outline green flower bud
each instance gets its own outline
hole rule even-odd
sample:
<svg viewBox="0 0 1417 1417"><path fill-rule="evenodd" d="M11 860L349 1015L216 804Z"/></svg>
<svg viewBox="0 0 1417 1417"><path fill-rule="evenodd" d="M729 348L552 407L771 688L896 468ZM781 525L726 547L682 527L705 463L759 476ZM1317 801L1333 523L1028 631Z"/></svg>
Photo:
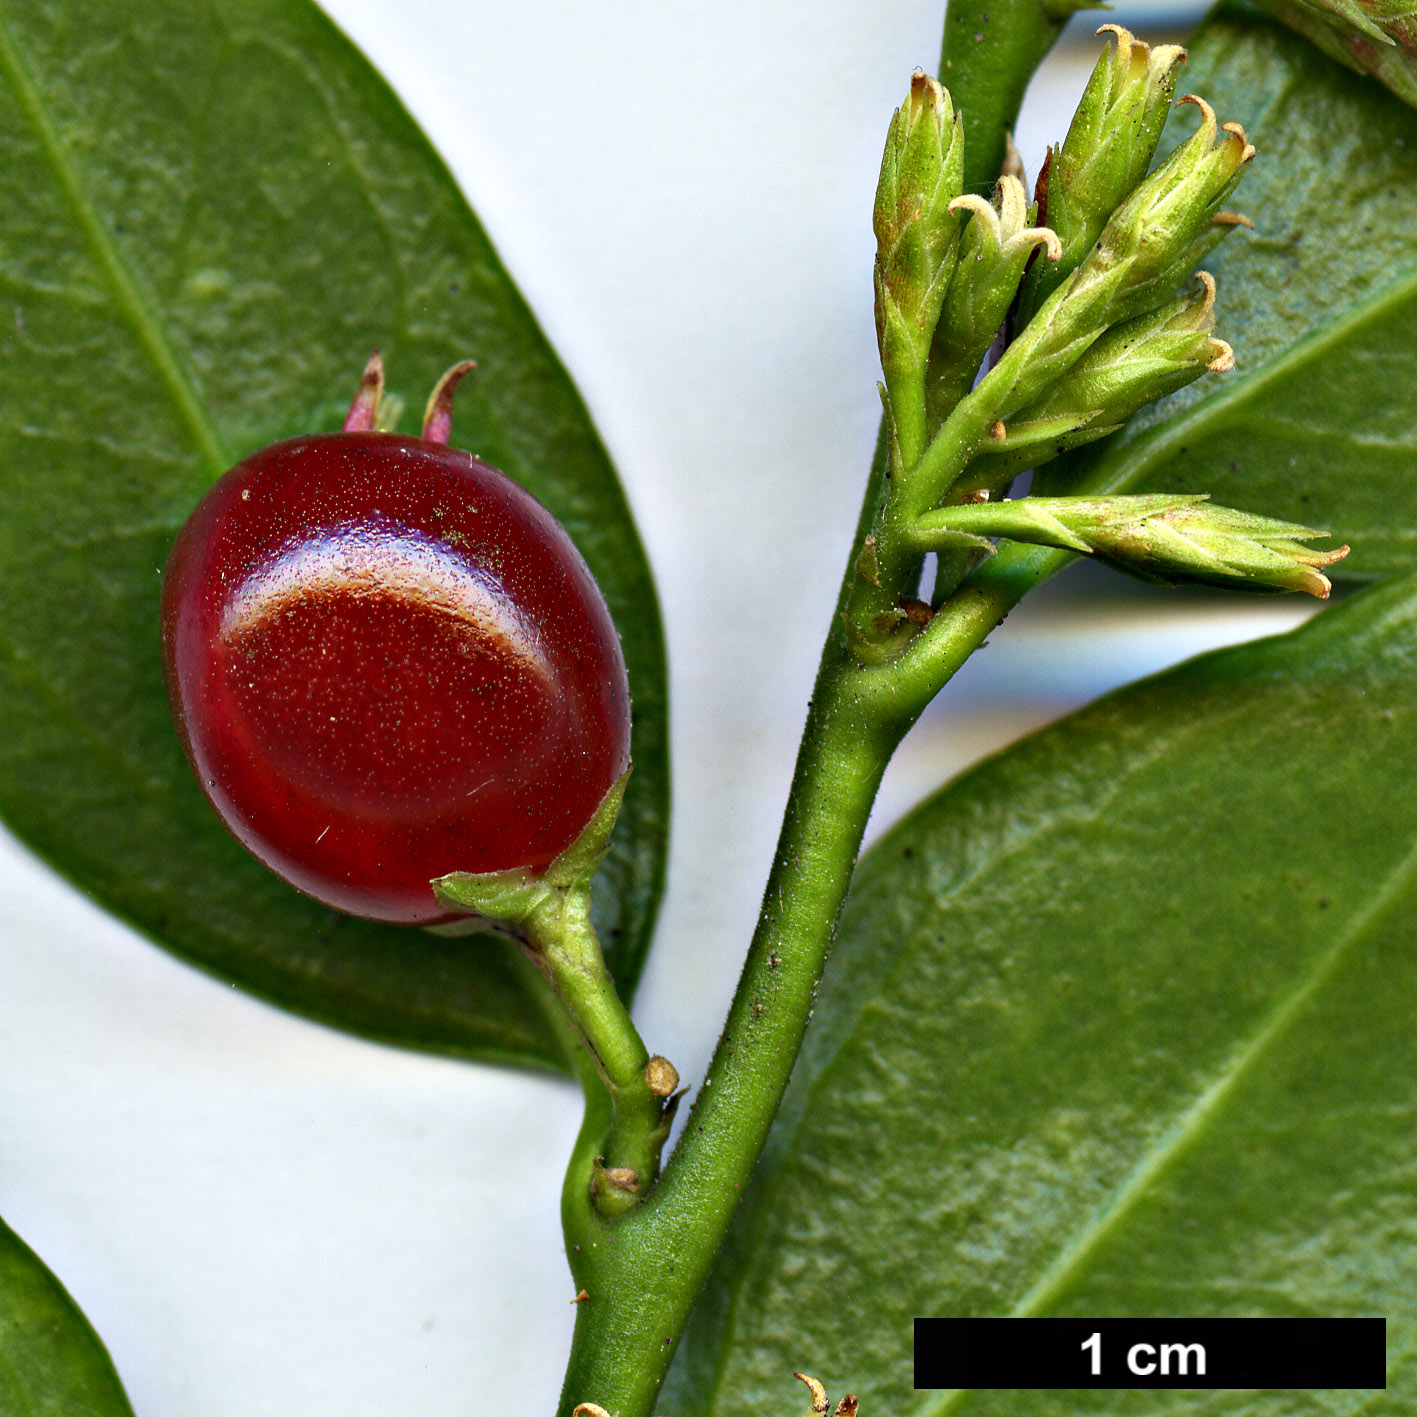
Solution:
<svg viewBox="0 0 1417 1417"><path fill-rule="evenodd" d="M1417 106L1417 4L1411 0L1260 0L1261 4L1332 57L1361 73L1371 74L1409 105Z"/></svg>
<svg viewBox="0 0 1417 1417"><path fill-rule="evenodd" d="M998 423L965 487L998 485L1060 453L1113 432L1141 406L1185 386L1207 372L1227 372L1235 366L1232 347L1213 335L1216 286L1208 272L1196 273L1200 294L1190 301L1181 297L1153 312L1111 327L1039 398L1006 423Z"/></svg>
<svg viewBox="0 0 1417 1417"><path fill-rule="evenodd" d="M1115 300L1113 319L1139 314L1166 301L1193 267L1236 225L1252 226L1248 219L1220 210L1241 179L1255 152L1239 123L1217 124L1213 108L1197 95L1186 95L1180 102L1195 104L1203 117L1198 131L1180 147L1119 206L1106 225L1096 249L1084 265L1127 266L1126 277Z"/></svg>
<svg viewBox="0 0 1417 1417"><path fill-rule="evenodd" d="M1325 600L1332 586L1320 569L1348 555L1348 546L1321 553L1302 544L1326 532L1208 503L1207 495L1156 495L1095 498L1064 497L976 503L937 509L920 518L915 529L921 546L934 549L981 544L981 538L999 537L1077 551L1141 579L1168 584L1195 582L1270 591L1302 591Z"/></svg>
<svg viewBox="0 0 1417 1417"><path fill-rule="evenodd" d="M975 374L1001 328L1033 251L1043 246L1048 262L1056 262L1063 252L1056 235L1046 227L1029 224L1032 215L1021 182L1007 174L999 179L993 204L972 193L958 197L949 205L950 212L970 214L959 242L958 258L931 345L925 380L932 424L937 424L971 387Z"/></svg>
<svg viewBox="0 0 1417 1417"><path fill-rule="evenodd" d="M878 245L875 273L877 332L888 387L897 370L923 369L934 327L952 275L959 234L959 221L949 208L961 191L963 155L962 125L945 88L919 70L913 75L908 99L893 115L885 147L872 220Z"/></svg>
<svg viewBox="0 0 1417 1417"><path fill-rule="evenodd" d="M1117 45L1101 54L1061 147L1050 148L1037 184L1038 219L1055 230L1064 250L1061 259L1049 267L1037 262L1029 272L1020 303L1019 324L1023 325L1070 271L1079 265L1096 242L1112 213L1144 177L1167 118L1179 66L1186 58L1185 49L1172 45L1147 46L1118 24L1103 25L1096 33L1113 33Z"/></svg>

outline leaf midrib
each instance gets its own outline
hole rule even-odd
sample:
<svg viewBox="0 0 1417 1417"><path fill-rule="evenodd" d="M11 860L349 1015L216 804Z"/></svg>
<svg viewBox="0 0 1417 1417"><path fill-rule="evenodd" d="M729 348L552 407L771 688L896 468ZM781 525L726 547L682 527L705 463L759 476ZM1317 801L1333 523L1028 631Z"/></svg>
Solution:
<svg viewBox="0 0 1417 1417"><path fill-rule="evenodd" d="M71 208L91 254L108 285L118 309L169 395L180 422L187 427L212 477L222 474L232 461L171 344L161 322L142 293L97 210L48 113L40 91L22 59L3 9L0 7L0 70L8 79L33 128L46 161Z"/></svg>
<svg viewBox="0 0 1417 1417"><path fill-rule="evenodd" d="M1174 1124L1138 1158L1109 1201L1099 1207L1070 1243L1063 1247L1052 1265L1014 1305L1008 1318L1038 1317L1046 1312L1085 1269L1097 1250L1121 1227L1153 1184L1201 1138L1209 1121L1218 1114L1257 1065L1297 1021L1307 1006L1338 972L1348 955L1372 933L1417 877L1417 846L1415 842L1404 859L1392 870L1366 906L1355 913L1349 925L1303 981L1275 1007L1266 1021ZM940 1393L937 1400L914 1408L913 1417L946 1417L958 1411L973 1390L961 1389Z"/></svg>

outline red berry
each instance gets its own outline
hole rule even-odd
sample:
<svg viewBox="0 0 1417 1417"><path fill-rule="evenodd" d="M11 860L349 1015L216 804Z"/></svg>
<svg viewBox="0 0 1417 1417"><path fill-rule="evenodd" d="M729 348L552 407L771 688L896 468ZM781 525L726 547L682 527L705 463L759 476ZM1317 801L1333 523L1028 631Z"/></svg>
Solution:
<svg viewBox="0 0 1417 1417"><path fill-rule="evenodd" d="M410 925L446 920L428 882L446 873L544 867L578 836L629 761L629 691L617 635L592 575L562 528L538 502L493 467L445 445L448 401L460 370L439 386L421 439L364 430L297 438L268 447L232 468L202 500L178 536L166 569L162 613L168 690L190 762L211 804L234 835L278 876L317 900L354 915ZM374 360L345 428L371 426L383 380Z"/></svg>

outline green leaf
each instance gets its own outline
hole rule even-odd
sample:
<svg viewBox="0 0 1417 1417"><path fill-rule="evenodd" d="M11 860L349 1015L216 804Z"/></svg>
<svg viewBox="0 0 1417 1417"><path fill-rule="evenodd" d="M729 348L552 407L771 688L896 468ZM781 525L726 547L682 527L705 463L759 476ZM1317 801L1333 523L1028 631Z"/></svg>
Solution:
<svg viewBox="0 0 1417 1417"><path fill-rule="evenodd" d="M133 1417L111 1360L100 1339L57 1279L13 1231L0 1222L0 1411L7 1417Z"/></svg>
<svg viewBox="0 0 1417 1417"><path fill-rule="evenodd" d="M408 1046L561 1067L559 1049L520 983L512 947L485 939L449 941L338 917L292 893L239 850L198 797L167 716L158 657L158 578L173 534L204 490L230 463L278 437L338 427L371 348L382 346L393 393L405 396L410 431L438 374L470 354L480 366L459 392L453 438L522 482L561 518L593 568L622 633L635 701L634 782L595 906L616 977L627 991L638 977L660 893L667 814L665 671L656 598L624 498L585 408L440 161L372 68L306 0L250 0L216 7L202 0L0 0L0 492L6 512L0 527L0 809L20 836L90 894L182 957L257 994L340 1027Z"/></svg>
<svg viewBox="0 0 1417 1417"><path fill-rule="evenodd" d="M1338 576L1364 577L1417 565L1417 405L1409 395L1417 377L1417 114L1376 83L1342 68L1282 25L1244 4L1228 3L1205 25L1193 43L1181 84L1212 102L1222 120L1241 122L1259 152L1232 204L1255 221L1256 231L1235 231L1204 263L1219 282L1216 333L1234 345L1238 371L1202 380L1141 413L1122 433L1063 458L1038 480L1051 493L1085 485L1123 490L1209 492L1217 502L1330 530L1354 549ZM1188 125L1177 117L1168 128L1163 151L1179 142Z"/></svg>
<svg viewBox="0 0 1417 1417"><path fill-rule="evenodd" d="M1408 768L1417 758L1417 580L1369 591L1286 636L1210 655L1105 699L972 771L907 818L863 862L818 999L808 1040L758 1176L685 1342L663 1410L672 1414L785 1411L795 1368L860 1396L866 1414L1216 1412L1214 1395L1200 1392L913 1394L910 1320L917 1315L1388 1315L1390 1412L1417 1402L1417 1127L1417 781ZM1293 1393L1227 1393L1226 1417L1291 1417ZM1337 1395L1312 1411L1357 1411L1358 1396Z"/></svg>

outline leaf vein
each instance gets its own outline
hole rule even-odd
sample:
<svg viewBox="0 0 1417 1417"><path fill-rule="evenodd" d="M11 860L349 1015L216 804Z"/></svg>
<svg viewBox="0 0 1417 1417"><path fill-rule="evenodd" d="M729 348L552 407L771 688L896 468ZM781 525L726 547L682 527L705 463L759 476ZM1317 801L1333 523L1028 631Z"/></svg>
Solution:
<svg viewBox="0 0 1417 1417"><path fill-rule="evenodd" d="M180 421L186 426L214 477L232 463L159 322L145 299L100 216L45 107L41 94L23 61L3 12L0 8L0 71L7 77L34 130L45 159L70 206L94 260L107 281L116 304L165 387Z"/></svg>

